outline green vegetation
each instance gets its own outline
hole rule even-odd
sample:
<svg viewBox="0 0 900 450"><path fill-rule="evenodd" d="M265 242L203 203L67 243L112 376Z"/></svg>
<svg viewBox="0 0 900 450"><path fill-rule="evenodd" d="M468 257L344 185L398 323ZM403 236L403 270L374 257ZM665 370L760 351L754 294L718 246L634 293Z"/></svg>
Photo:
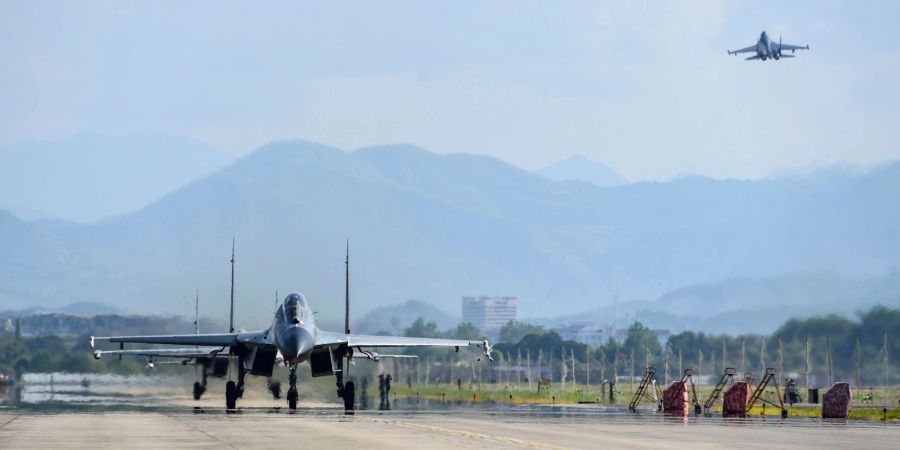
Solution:
<svg viewBox="0 0 900 450"><path fill-rule="evenodd" d="M877 306L859 315L859 320L855 321L834 315L788 320L769 336L749 335L734 336L722 335L709 335L687 331L670 337L666 345L671 355L682 354L684 367L699 367L698 360L702 356L705 370L713 369L713 373L721 373L724 352L726 365L741 369L741 354L745 356L743 370L761 372L764 367L778 367L779 340L781 345L782 365L785 373L795 372L802 375L806 370L805 351L808 336L810 349L810 374L821 380L827 380L830 344L832 373L835 380L855 381L858 344L861 382L865 386L882 384L885 334L888 340L889 361L893 360L890 353L900 345L900 309ZM651 364L659 364L665 355L659 353L653 353ZM897 374L892 374L891 380L897 380Z"/></svg>
<svg viewBox="0 0 900 450"><path fill-rule="evenodd" d="M131 373L142 370L143 366L139 360L132 358L126 358L121 361L112 358L96 361L87 347L88 337L73 339L65 339L57 336L25 337L18 339L14 336L2 336L0 340L0 372L20 377L24 372L98 372Z"/></svg>
<svg viewBox="0 0 900 450"><path fill-rule="evenodd" d="M501 328L499 335L499 342L516 343L520 341L526 336L531 334L540 335L545 333L543 326L515 321L510 321Z"/></svg>

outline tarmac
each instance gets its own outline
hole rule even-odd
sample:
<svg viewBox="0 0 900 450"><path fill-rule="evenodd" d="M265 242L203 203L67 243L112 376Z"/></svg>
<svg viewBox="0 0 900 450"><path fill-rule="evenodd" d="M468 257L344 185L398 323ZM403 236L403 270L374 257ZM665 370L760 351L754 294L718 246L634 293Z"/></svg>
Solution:
<svg viewBox="0 0 900 450"><path fill-rule="evenodd" d="M0 411L0 449L82 448L103 449L138 448L312 448L407 449L514 448L557 449L564 448L667 448L680 447L703 448L896 448L900 433L900 425L875 422L826 422L811 419L777 420L757 418L734 421L703 417L669 418L653 415L639 416L580 413L458 409L443 411L362 411L348 417L336 407L303 408L292 415L283 410L264 409L244 410L237 414L176 408L146 411L102 412L81 411L71 412L16 410Z"/></svg>
<svg viewBox="0 0 900 450"><path fill-rule="evenodd" d="M313 395L331 385L307 386L301 397L301 408L289 414L283 400L273 401L259 379L251 383L237 413L225 414L220 386L216 383L200 402L193 401L183 384L157 376L132 379L93 379L89 388L80 386L80 376L69 380L60 374L51 387L37 379L30 380L19 405L0 403L0 449L88 448L95 449L146 448L301 448L407 449L514 448L558 449L563 448L768 448L896 448L900 438L900 424L896 421L828 420L807 417L724 419L720 417L670 417L655 413L649 407L631 415L623 405L523 405L422 402L412 399L395 399L391 410L381 410L369 400L369 408L347 416L335 401Z"/></svg>

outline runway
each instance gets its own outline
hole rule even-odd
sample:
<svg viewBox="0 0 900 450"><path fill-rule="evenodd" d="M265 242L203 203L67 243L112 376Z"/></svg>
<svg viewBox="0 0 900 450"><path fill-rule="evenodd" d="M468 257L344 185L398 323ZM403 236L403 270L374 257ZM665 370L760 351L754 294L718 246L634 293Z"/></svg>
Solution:
<svg viewBox="0 0 900 450"><path fill-rule="evenodd" d="M88 387L81 385L85 375L55 375L51 384L48 376L28 377L20 405L0 407L0 449L87 448L111 449L130 448L353 448L365 450L387 448L433 449L488 448L662 448L681 447L712 448L733 447L756 448L895 448L900 438L900 422L860 421L829 421L807 417L726 419L719 416L675 418L655 413L649 407L633 415L622 405L525 405L457 403L398 398L393 401L390 410L381 410L369 398L368 408L348 417L331 396L331 383L316 381L301 386L301 406L296 413L288 413L283 400L274 401L265 389L264 380L252 378L236 414L226 414L222 404L222 380L215 380L201 402L192 400L183 380L156 375L122 377L107 375L90 377Z"/></svg>
<svg viewBox="0 0 900 450"><path fill-rule="evenodd" d="M798 418L785 421L759 418L729 421L718 418L691 417L686 420L669 418L651 414L636 416L609 413L597 414L590 411L568 411L564 408L542 411L519 409L481 411L467 408L442 411L364 411L348 417L334 407L303 408L294 414L272 409L246 409L237 414L226 414L216 409L199 413L186 408L156 409L120 412L0 410L0 448L20 449L67 448L289 448L399 448L403 449L516 448L556 449L563 448L666 448L687 446L697 448L743 447L748 448L895 448L900 435L900 425L877 422L829 422Z"/></svg>

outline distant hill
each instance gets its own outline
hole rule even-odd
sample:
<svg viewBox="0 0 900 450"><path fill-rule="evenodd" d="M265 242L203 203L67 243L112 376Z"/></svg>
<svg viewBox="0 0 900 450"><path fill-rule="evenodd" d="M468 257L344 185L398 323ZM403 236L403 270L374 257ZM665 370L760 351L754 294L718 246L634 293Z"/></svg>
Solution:
<svg viewBox="0 0 900 450"><path fill-rule="evenodd" d="M38 303L57 306L79 301L101 302L132 311L192 315L194 289L200 289L202 313L222 317L227 309L230 243L235 236L237 244L237 304L239 328L271 321L274 291L304 290L322 321L340 319L343 309L343 257L345 241L350 238L353 315L415 297L446 311L456 311L465 292L501 292L519 296L521 316L557 316L628 301L655 299L682 286L707 284L737 277L767 278L789 273L829 271L862 278L900 266L900 209L894 206L900 194L900 164L887 165L864 174L824 172L802 177L748 181L718 180L696 177L656 183L633 183L608 190L588 183L560 183L518 169L493 158L463 154L440 155L409 145L379 146L348 152L303 140L272 143L220 170L167 195L140 210L87 225L58 221L25 222L0 211L0 310ZM823 308L844 301L829 297Z"/></svg>
<svg viewBox="0 0 900 450"><path fill-rule="evenodd" d="M588 159L581 155L577 154L555 163L543 169L537 171L538 174L555 181L579 181L591 183L603 187L612 187L622 185L628 182L619 176L614 170L604 165Z"/></svg>
<svg viewBox="0 0 900 450"><path fill-rule="evenodd" d="M231 157L195 140L151 134L116 136L84 133L59 141L26 141L0 149L0 209L6 209L26 220L50 218L59 218L82 222L92 222L111 215L124 213L144 207L162 196L220 168L231 161Z"/></svg>
<svg viewBox="0 0 900 450"><path fill-rule="evenodd" d="M666 328L676 332L687 330L700 330L719 333L767 333L773 331L789 318L814 316L834 313L850 317L875 305L900 306L900 272L895 270L883 275L866 277L850 277L831 272L799 273L759 279L733 278L718 282L684 287L665 294L655 301L627 302L577 314L547 319L531 319L530 322L560 325L570 322L592 321L598 324L612 324L614 328L625 328L635 320L655 328Z"/></svg>
<svg viewBox="0 0 900 450"><path fill-rule="evenodd" d="M408 300L400 304L378 307L368 312L358 320L353 321L352 331L362 333L379 333L384 332L395 335L402 335L403 331L417 319L421 318L427 322L432 321L437 323L439 329L447 329L455 327L460 321L459 316L455 316L420 300Z"/></svg>

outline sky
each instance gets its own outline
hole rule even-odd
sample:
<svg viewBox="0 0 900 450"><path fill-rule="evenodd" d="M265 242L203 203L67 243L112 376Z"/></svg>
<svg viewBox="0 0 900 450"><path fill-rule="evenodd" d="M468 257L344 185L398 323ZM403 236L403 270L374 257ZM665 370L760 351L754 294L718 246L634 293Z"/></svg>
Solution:
<svg viewBox="0 0 900 450"><path fill-rule="evenodd" d="M273 140L303 138L348 149L404 141L441 153L465 152L491 155L531 171L577 153L609 166L629 180L663 180L690 173L722 178L757 178L834 165L869 165L900 159L900 49L900 1L665 1L616 2L523 1L373 2L0 2L0 147L28 139L60 139L82 132L121 134L153 132L196 138L237 157ZM727 55L725 50L752 46L763 30L787 43L811 46L790 60L760 62Z"/></svg>

